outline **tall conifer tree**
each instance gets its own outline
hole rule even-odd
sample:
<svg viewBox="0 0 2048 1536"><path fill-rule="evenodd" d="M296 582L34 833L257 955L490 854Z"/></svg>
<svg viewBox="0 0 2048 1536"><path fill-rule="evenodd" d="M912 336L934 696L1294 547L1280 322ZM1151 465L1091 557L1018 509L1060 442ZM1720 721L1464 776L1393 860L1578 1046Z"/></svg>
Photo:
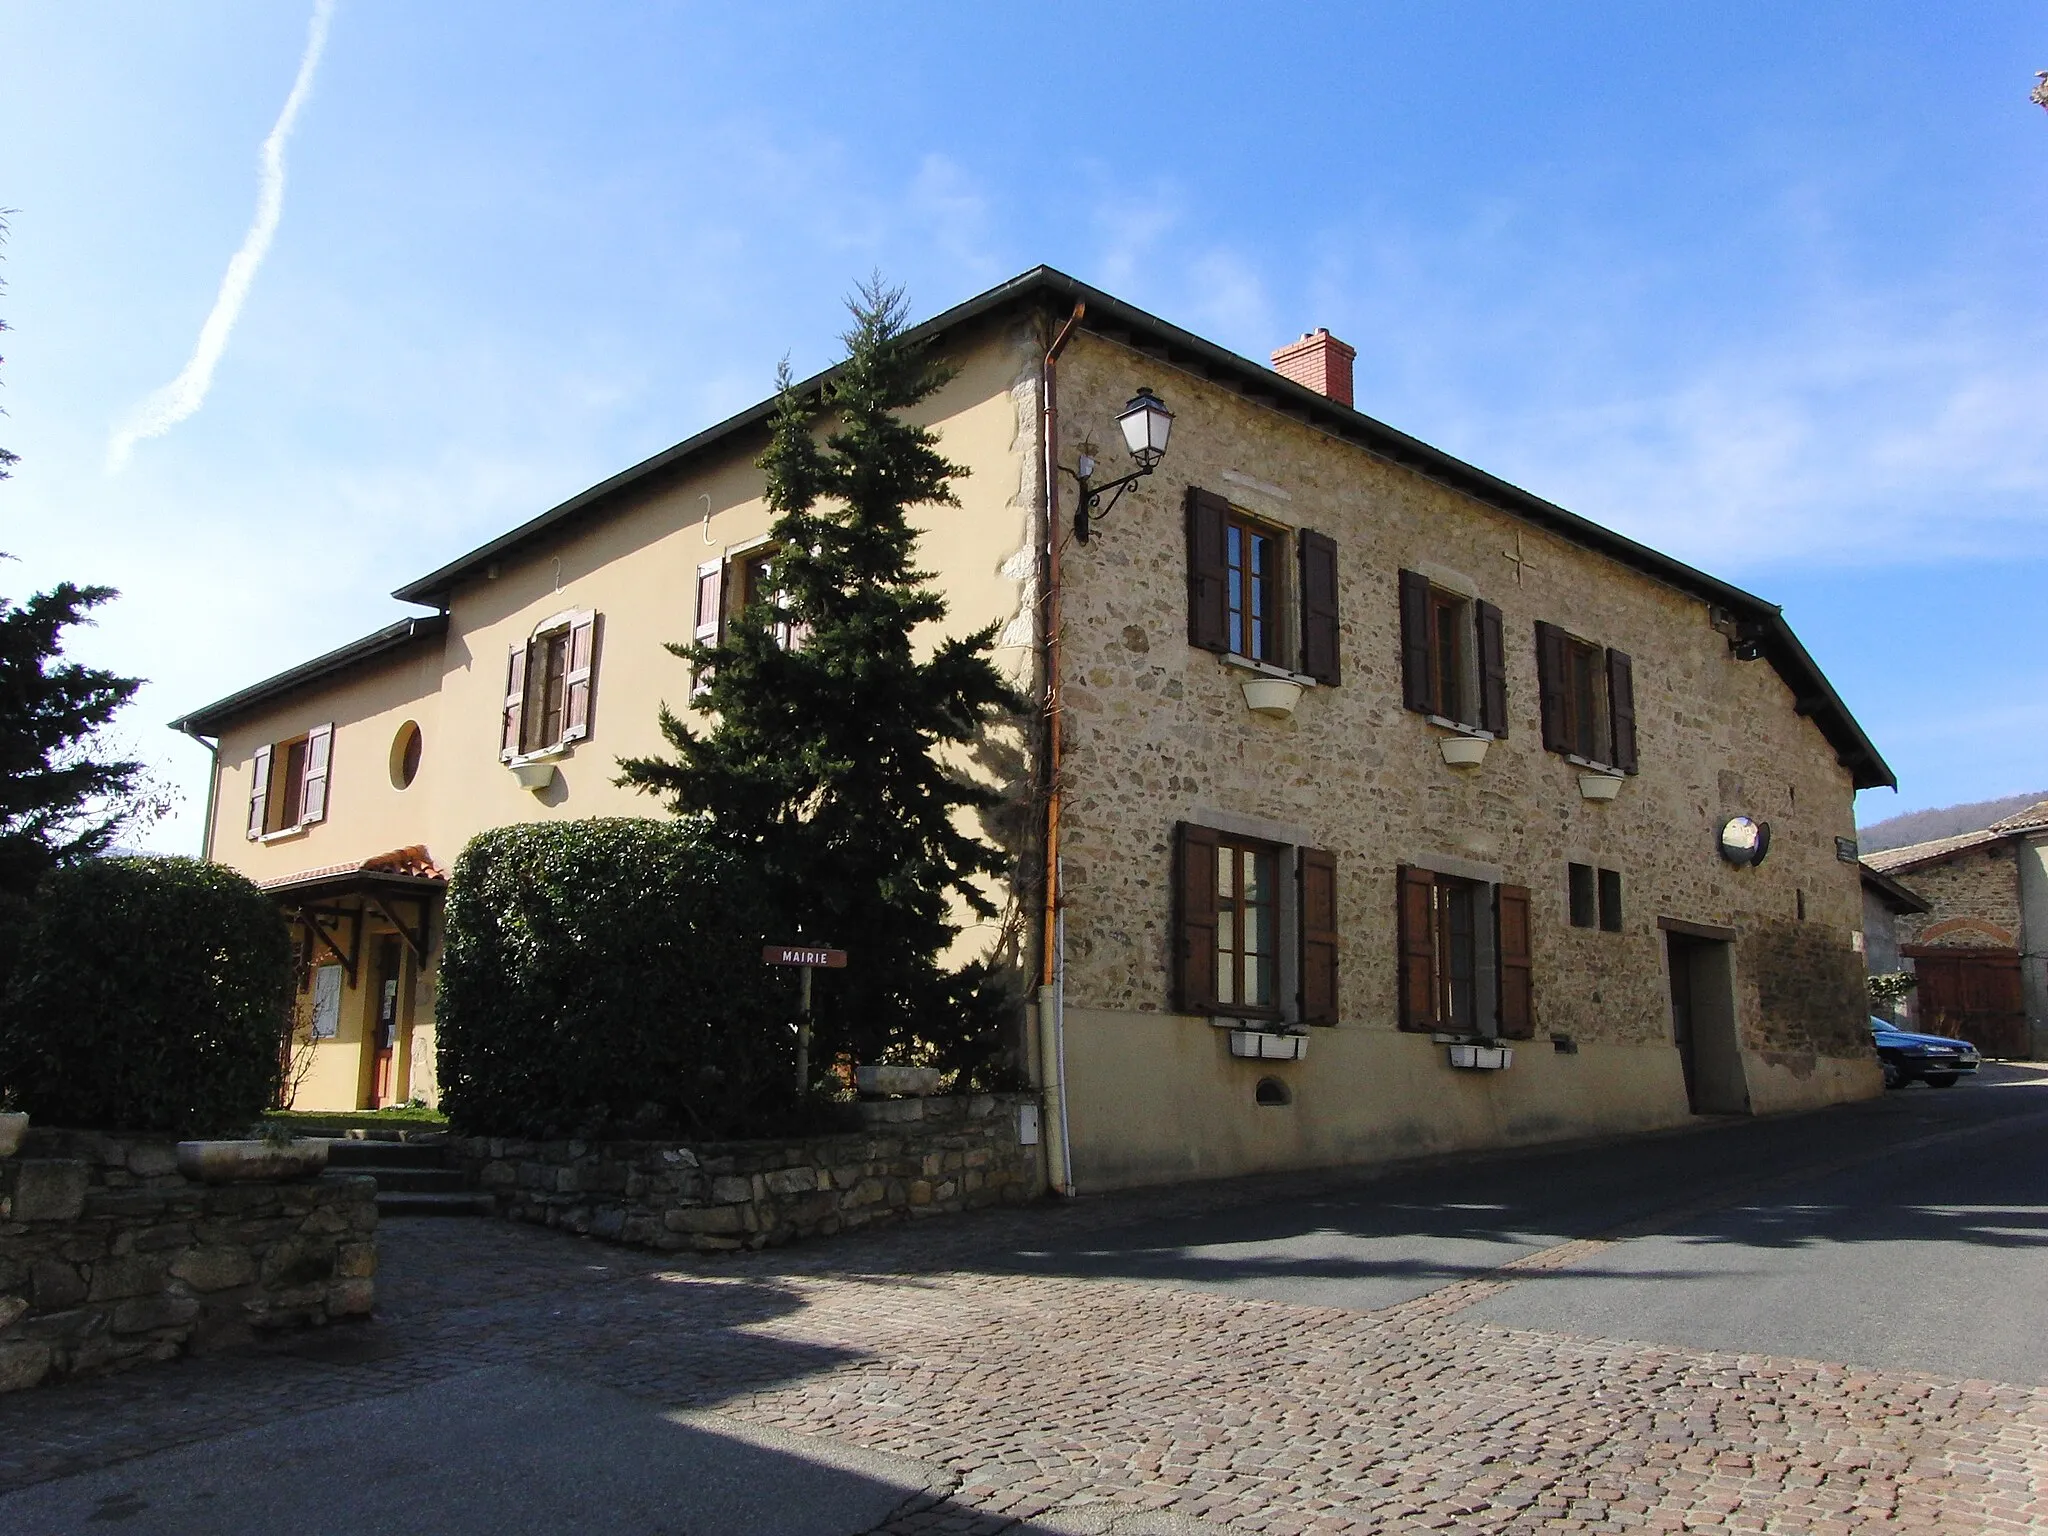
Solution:
<svg viewBox="0 0 2048 1536"><path fill-rule="evenodd" d="M871 279L849 303L848 357L817 399L798 395L784 365L770 446L763 458L775 551L766 584L715 645L669 645L698 671L701 704L717 721L701 735L664 706L659 723L676 756L622 761L622 781L666 798L677 814L704 816L717 836L737 842L771 885L796 938L847 948L850 968L819 976L820 1062L841 1051L866 1062L916 1039L945 1047L962 1032L959 979L943 971L939 957L956 936L955 900L985 918L997 911L977 882L1004 872L1006 856L962 827L963 815L996 806L1001 794L942 760L972 747L990 723L1029 707L991 662L996 627L942 641L921 661L915 633L944 619L947 605L916 563L911 508L959 505L950 484L968 470L943 458L935 434L901 415L945 384L952 371L906 341L903 294Z"/></svg>

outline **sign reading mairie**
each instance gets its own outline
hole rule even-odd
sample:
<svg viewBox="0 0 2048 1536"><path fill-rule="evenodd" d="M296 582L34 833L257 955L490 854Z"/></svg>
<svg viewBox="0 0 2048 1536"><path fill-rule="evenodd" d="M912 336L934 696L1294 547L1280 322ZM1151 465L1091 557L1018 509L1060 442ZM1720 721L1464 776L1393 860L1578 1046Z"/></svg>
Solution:
<svg viewBox="0 0 2048 1536"><path fill-rule="evenodd" d="M762 958L765 963L777 965L836 968L846 968L848 955L842 950L829 948L771 944L763 947Z"/></svg>

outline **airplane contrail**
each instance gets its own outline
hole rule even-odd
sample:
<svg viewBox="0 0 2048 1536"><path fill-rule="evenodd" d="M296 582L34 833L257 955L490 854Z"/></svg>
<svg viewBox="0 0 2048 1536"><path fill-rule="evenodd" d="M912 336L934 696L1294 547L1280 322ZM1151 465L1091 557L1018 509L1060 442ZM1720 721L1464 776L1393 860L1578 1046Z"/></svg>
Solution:
<svg viewBox="0 0 2048 1536"><path fill-rule="evenodd" d="M241 245L230 260L211 312L207 316L190 359L174 380L150 394L110 439L106 461L109 474L123 469L138 441L161 435L196 412L206 397L217 365L279 224L284 186L284 147L311 86L327 36L335 0L315 0L308 39L293 86L275 123L260 147L258 195L255 217Z"/></svg>

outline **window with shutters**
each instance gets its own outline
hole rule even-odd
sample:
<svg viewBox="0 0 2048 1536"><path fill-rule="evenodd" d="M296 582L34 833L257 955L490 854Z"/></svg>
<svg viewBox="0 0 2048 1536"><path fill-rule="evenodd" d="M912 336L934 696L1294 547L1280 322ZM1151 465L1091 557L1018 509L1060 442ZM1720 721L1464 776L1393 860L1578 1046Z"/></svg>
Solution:
<svg viewBox="0 0 2048 1536"><path fill-rule="evenodd" d="M1399 573L1404 707L1437 720L1500 736L1507 734L1507 710L1501 616L1494 604L1436 585L1420 572L1403 570Z"/></svg>
<svg viewBox="0 0 2048 1536"><path fill-rule="evenodd" d="M506 692L501 719L501 759L508 761L538 753L557 751L591 734L598 658L599 615L589 611L562 614L542 622L524 645L513 647L508 655Z"/></svg>
<svg viewBox="0 0 2048 1536"><path fill-rule="evenodd" d="M1243 837L1184 822L1176 834L1176 902L1173 965L1174 1005L1179 1012L1225 1018L1298 1023L1336 1023L1338 1016L1337 970L1338 964L1336 862L1333 853Z"/></svg>
<svg viewBox="0 0 2048 1536"><path fill-rule="evenodd" d="M1520 886L1496 885L1404 865L1398 870L1399 1025L1405 1030L1528 1039L1533 1033L1528 890Z"/></svg>
<svg viewBox="0 0 2048 1536"><path fill-rule="evenodd" d="M1546 749L1590 764L1631 774L1638 772L1637 736L1632 657L1576 636L1540 620L1536 626L1538 671L1543 735Z"/></svg>
<svg viewBox="0 0 2048 1536"><path fill-rule="evenodd" d="M327 722L304 735L259 747L251 762L251 787L247 835L251 839L294 834L326 818L334 726Z"/></svg>
<svg viewBox="0 0 2048 1536"><path fill-rule="evenodd" d="M1287 672L1327 685L1337 684L1341 674L1336 545L1329 537L1306 529L1287 529L1248 514L1213 492L1191 486L1187 504L1189 642L1233 659Z"/></svg>
<svg viewBox="0 0 2048 1536"><path fill-rule="evenodd" d="M773 584L776 547L762 544L736 554L698 566L693 637L698 646L714 647L722 643L731 620L757 604L770 604L769 627L776 644L786 650L802 646L806 628L786 615ZM700 668L695 679L695 693L701 695L709 686L708 669Z"/></svg>

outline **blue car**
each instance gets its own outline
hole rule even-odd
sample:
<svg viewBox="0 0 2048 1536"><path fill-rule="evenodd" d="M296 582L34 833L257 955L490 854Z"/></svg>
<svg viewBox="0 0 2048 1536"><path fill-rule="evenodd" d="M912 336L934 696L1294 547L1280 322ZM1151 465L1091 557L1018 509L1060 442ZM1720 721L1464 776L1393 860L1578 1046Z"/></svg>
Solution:
<svg viewBox="0 0 2048 1536"><path fill-rule="evenodd" d="M1873 1045L1880 1059L1886 1089L1900 1088L1917 1079L1934 1088L1953 1087L1962 1075L1977 1072L1981 1055L1973 1044L1964 1040L1905 1032L1873 1015L1869 1021Z"/></svg>

